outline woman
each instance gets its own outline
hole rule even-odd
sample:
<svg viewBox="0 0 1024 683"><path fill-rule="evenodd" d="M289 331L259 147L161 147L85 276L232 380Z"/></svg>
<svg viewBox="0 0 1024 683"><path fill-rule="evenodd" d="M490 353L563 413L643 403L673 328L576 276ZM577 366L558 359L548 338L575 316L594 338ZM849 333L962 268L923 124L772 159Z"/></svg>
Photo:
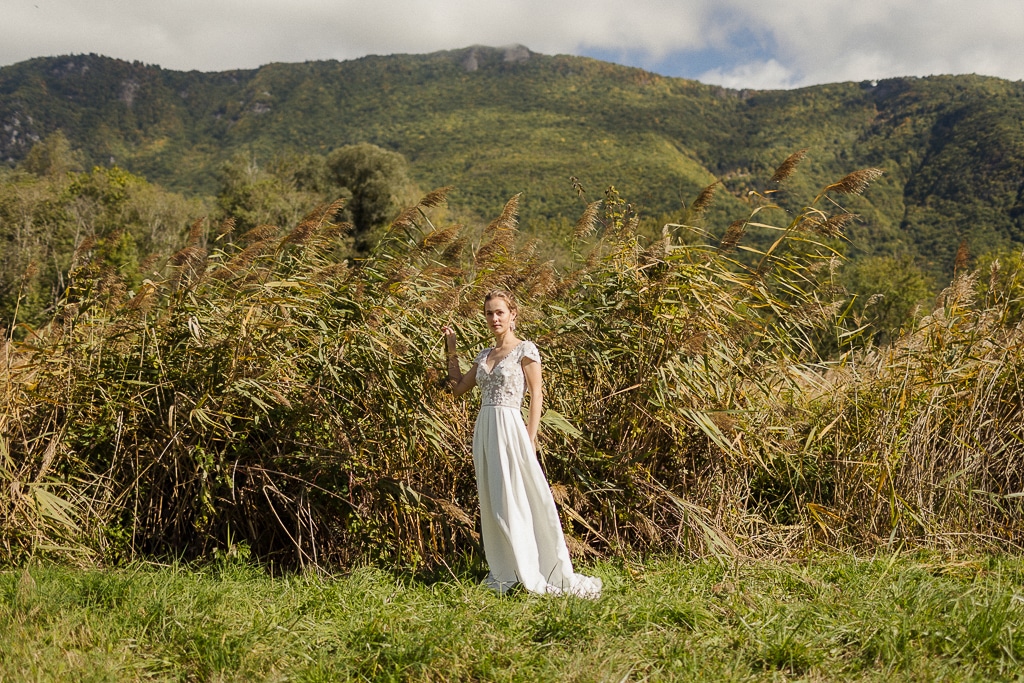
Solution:
<svg viewBox="0 0 1024 683"><path fill-rule="evenodd" d="M539 352L532 342L518 339L514 333L518 307L509 291L496 290L487 294L484 301L484 314L495 341L494 346L479 352L468 374L461 373L457 355L455 333L451 327L444 326L449 376L455 396L461 396L478 384L484 397L474 430L473 450L480 505L485 556L490 570L483 584L502 594L518 583L533 593L571 594L586 597L599 597L602 585L600 579L574 573L551 492L536 457L537 436L542 409L542 378ZM520 410L525 388L531 395L528 424L524 424Z"/></svg>

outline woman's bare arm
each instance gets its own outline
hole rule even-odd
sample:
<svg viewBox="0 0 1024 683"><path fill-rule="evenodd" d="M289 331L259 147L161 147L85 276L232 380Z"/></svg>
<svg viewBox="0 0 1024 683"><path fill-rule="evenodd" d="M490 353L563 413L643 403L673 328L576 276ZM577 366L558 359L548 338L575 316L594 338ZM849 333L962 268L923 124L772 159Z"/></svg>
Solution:
<svg viewBox="0 0 1024 683"><path fill-rule="evenodd" d="M445 344L447 359L447 366L449 382L453 395L458 397L466 393L476 386L476 363L474 363L468 373L463 374L460 367L456 347L454 330L450 326L441 328L445 336Z"/></svg>
<svg viewBox="0 0 1024 683"><path fill-rule="evenodd" d="M462 396L476 386L476 372L477 364L474 363L470 370L465 374L458 377L452 375L450 368L449 371L449 376L452 393L456 397ZM457 358L455 363L457 367Z"/></svg>
<svg viewBox="0 0 1024 683"><path fill-rule="evenodd" d="M541 364L530 358L523 358L522 364L526 382L530 397L529 414L527 429L532 442L536 449L540 420L543 408L543 393Z"/></svg>

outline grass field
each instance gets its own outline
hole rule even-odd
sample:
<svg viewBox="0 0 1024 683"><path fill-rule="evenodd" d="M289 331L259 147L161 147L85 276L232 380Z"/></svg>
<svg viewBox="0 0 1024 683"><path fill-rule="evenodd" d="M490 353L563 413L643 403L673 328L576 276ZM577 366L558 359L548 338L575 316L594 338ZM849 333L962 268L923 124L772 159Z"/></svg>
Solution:
<svg viewBox="0 0 1024 683"><path fill-rule="evenodd" d="M40 566L0 573L0 680L286 680L309 681L362 680L628 681L651 680L1019 680L1024 679L1024 560L1002 556L952 560L935 555L890 555L871 558L825 555L794 562L748 562L726 566L714 560L691 562L666 559L639 564L603 563L588 569L605 579L606 594L598 601L538 597L522 593L500 598L477 586L473 571L457 569L446 579L423 581L366 568L341 576L294 575L277 578L245 565L228 564L203 568L141 566L113 571Z"/></svg>

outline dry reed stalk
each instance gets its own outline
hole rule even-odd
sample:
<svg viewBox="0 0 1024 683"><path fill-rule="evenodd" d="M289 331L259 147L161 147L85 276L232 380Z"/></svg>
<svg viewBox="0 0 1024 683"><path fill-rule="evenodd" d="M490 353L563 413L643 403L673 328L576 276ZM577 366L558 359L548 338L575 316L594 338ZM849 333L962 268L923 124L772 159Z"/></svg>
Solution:
<svg viewBox="0 0 1024 683"><path fill-rule="evenodd" d="M747 221L744 219L739 219L729 225L718 246L718 252L723 254L728 253L735 249L745 233L745 228Z"/></svg>
<svg viewBox="0 0 1024 683"><path fill-rule="evenodd" d="M425 195L417 204L418 207L425 208L434 208L446 202L448 194L454 189L453 186L445 186L434 190Z"/></svg>
<svg viewBox="0 0 1024 683"><path fill-rule="evenodd" d="M628 554L673 548L684 554L739 558L832 545L880 544L892 534L911 543L948 543L953 532L966 544L994 536L1005 545L1023 537L1019 502L1004 495L1024 488L1020 385L1024 331L1003 325L991 312L967 305L973 286L958 278L944 299L951 304L889 349L851 349L841 365L829 365L798 337L810 328L847 332L822 323L836 313L827 284L831 275L805 231L789 246L790 227L769 259L780 266L762 279L729 258L706 258L710 248L684 245L664 255L630 232L635 213L619 200L605 207L619 227L585 255L585 265L558 275L531 244L515 250L515 207L508 205L489 232L492 257L465 264L452 249L465 241L442 231L392 244L351 268L315 248L271 254L275 230L230 257L218 271L238 276L230 286L211 278L181 295L159 281L152 301L142 291L122 309L106 309L95 288L61 306L62 328L40 332L19 376L37 384L30 394L13 384L0 395L0 434L26 434L3 442L12 460L65 477L80 533L51 527L38 515L12 523L8 510L30 511L25 489L13 498L6 478L0 491L0 536L20 554L55 538L106 554L95 542L105 527L127 533L122 559L160 552L195 558L226 542L228 529L263 561L326 568L364 560L429 568L479 548L473 531L472 404L440 392L438 316L451 317L468 352L487 343L478 326L481 290L499 283L516 289L528 334L543 344L547 403L565 422L546 416L543 430L552 489L572 512L568 539L577 553ZM742 220L731 225L718 249L734 249L750 224ZM446 266L435 265L418 250L445 247ZM176 268L193 259L179 252Z"/></svg>
<svg viewBox="0 0 1024 683"><path fill-rule="evenodd" d="M601 199L593 202L588 203L576 224L573 233L573 239L581 239L589 236L595 232L599 216L599 210L602 203Z"/></svg>
<svg viewBox="0 0 1024 683"><path fill-rule="evenodd" d="M842 237L845 229L847 225L857 218L857 215L852 213L839 213L828 217L825 220L811 219L805 222L809 223L813 231L822 236L833 238Z"/></svg>
<svg viewBox="0 0 1024 683"><path fill-rule="evenodd" d="M954 264L954 275L958 274L967 267L970 260L970 252L967 240L962 238L955 255Z"/></svg>
<svg viewBox="0 0 1024 683"><path fill-rule="evenodd" d="M436 229L424 236L419 245L421 250L434 249L439 249L447 246L457 238L462 230L462 226L458 225L453 225Z"/></svg>
<svg viewBox="0 0 1024 683"><path fill-rule="evenodd" d="M280 229L277 225L261 224L243 233L238 239L239 244L249 244L262 241L273 238L279 233Z"/></svg>
<svg viewBox="0 0 1024 683"><path fill-rule="evenodd" d="M878 168L867 168L850 173L838 181L825 187L825 191L834 191L842 194L859 195L863 193L872 182L883 175L884 171Z"/></svg>
<svg viewBox="0 0 1024 683"><path fill-rule="evenodd" d="M689 208L689 212L691 216L696 217L702 216L713 203L718 187L722 181L717 180L704 188L703 188Z"/></svg>
<svg viewBox="0 0 1024 683"><path fill-rule="evenodd" d="M776 169L769 182L776 184L780 184L789 178L796 170L799 165L807 155L808 149L805 148L793 153L786 158L780 166Z"/></svg>
<svg viewBox="0 0 1024 683"><path fill-rule="evenodd" d="M193 222L190 229L186 242L187 246L194 246L198 245L200 240L203 235L206 222L206 216Z"/></svg>

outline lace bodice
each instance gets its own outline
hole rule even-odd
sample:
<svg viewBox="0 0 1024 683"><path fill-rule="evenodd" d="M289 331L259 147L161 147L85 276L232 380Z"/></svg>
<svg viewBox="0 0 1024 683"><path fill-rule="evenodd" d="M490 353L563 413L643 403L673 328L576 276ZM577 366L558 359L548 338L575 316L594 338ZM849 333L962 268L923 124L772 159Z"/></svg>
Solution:
<svg viewBox="0 0 1024 683"><path fill-rule="evenodd" d="M477 365L476 381L482 392L482 405L502 406L520 408L525 392L525 378L521 364L522 358L529 358L540 363L540 355L535 343L528 341L521 341L507 356L502 359L488 372L486 368L486 360L492 348L487 348L480 352L474 361Z"/></svg>

